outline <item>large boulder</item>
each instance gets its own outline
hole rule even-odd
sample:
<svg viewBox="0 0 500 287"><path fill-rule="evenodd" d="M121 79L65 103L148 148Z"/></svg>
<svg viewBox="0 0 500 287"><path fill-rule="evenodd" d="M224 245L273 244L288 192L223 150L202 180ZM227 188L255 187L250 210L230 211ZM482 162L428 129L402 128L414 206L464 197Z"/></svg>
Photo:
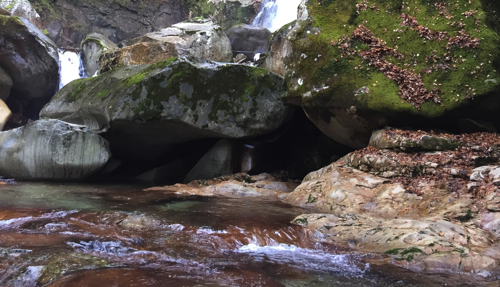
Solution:
<svg viewBox="0 0 500 287"><path fill-rule="evenodd" d="M248 25L237 25L226 31L226 33L231 43L232 50L234 55L241 53L248 57L246 58L252 59L256 53L267 53L268 40L272 33L266 28Z"/></svg>
<svg viewBox="0 0 500 287"><path fill-rule="evenodd" d="M231 45L228 38L219 26L209 21L201 21L198 23L179 23L158 32L150 33L138 38L122 43L123 48L108 51L101 56L100 61L101 73L123 66L135 65L152 64L172 57L183 56L192 56L220 62L232 62L232 54Z"/></svg>
<svg viewBox="0 0 500 287"><path fill-rule="evenodd" d="M234 142L225 139L221 139L204 155L187 175L185 178L184 182L190 182L194 180L204 180L211 179L222 176L231 174L233 170L233 152L235 144Z"/></svg>
<svg viewBox="0 0 500 287"><path fill-rule="evenodd" d="M9 16L16 16L25 18L41 30L42 29L42 25L40 16L34 8L33 8L28 0L0 0L0 9L3 9L9 12Z"/></svg>
<svg viewBox="0 0 500 287"><path fill-rule="evenodd" d="M80 46L81 54L81 59L85 70L88 75L91 76L95 75L100 69L99 63L99 59L103 53L109 50L115 49L118 46L114 43L105 36L101 34L97 33L91 33L85 37Z"/></svg>
<svg viewBox="0 0 500 287"><path fill-rule="evenodd" d="M325 1L304 1L299 7L299 20L290 27L274 35L285 41L278 50L282 53L285 72L285 81L289 91L284 100L303 107L309 117L325 134L339 142L354 148L361 148L367 146L372 130L388 125L424 127L429 125L450 129L458 129L458 119L464 118L491 121L498 126L500 122L497 115L500 99L497 95L500 79L496 64L500 55L497 45L499 28L496 13L500 7L498 0L474 1L462 0L443 4L432 1L422 1L403 4L398 1L389 2L381 0L362 2L354 6L350 0Z"/></svg>
<svg viewBox="0 0 500 287"><path fill-rule="evenodd" d="M7 73L7 72L0 67L0 99L2 99L4 101L9 97L10 93L13 83L11 78Z"/></svg>
<svg viewBox="0 0 500 287"><path fill-rule="evenodd" d="M29 116L33 118L37 117L39 111L43 105L47 103L58 87L59 79L59 68L57 48L53 42L36 27L24 18L4 16L0 16L0 66L5 70L12 80L13 84L8 103L12 110L11 102L17 103L21 106L25 107L24 112ZM17 109L12 112L19 112Z"/></svg>
<svg viewBox="0 0 500 287"><path fill-rule="evenodd" d="M172 58L153 65L131 66L116 69L93 78L77 80L62 88L43 109L39 115L43 118L55 118L78 124L84 124L94 131L106 132L103 136L109 140L115 156L123 159L150 160L166 154L173 145L203 138L248 138L272 132L290 119L294 109L285 105L280 99L284 78L263 69L235 64L222 64L195 58Z"/></svg>
<svg viewBox="0 0 500 287"><path fill-rule="evenodd" d="M111 156L109 149L108 142L98 135L89 131L86 127L73 125L57 120L40 120L19 128L4 132L0 132L0 155L2 159L0 163L0 174L6 177L31 180L38 179L83 179L97 172L104 166Z"/></svg>

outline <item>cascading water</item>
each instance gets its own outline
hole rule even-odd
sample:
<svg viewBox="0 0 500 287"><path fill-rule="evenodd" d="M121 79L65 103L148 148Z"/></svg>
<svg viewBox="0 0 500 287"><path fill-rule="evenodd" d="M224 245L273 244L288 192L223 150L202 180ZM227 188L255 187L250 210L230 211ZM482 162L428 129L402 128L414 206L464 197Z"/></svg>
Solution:
<svg viewBox="0 0 500 287"><path fill-rule="evenodd" d="M264 27L268 29L273 32L280 29L284 25L297 19L297 9L301 1L302 0L264 0L262 4L261 10L254 20L252 24L253 26L257 26Z"/></svg>
<svg viewBox="0 0 500 287"><path fill-rule="evenodd" d="M70 51L58 50L59 55L60 67L59 74L60 72L60 79L59 90L67 84L74 80L87 77L81 59L80 54L75 52Z"/></svg>

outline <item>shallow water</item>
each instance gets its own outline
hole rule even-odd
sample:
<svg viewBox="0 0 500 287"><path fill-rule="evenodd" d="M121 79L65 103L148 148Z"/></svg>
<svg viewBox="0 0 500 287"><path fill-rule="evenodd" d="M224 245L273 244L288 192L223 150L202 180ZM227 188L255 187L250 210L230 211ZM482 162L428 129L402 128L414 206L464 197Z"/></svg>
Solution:
<svg viewBox="0 0 500 287"><path fill-rule="evenodd" d="M0 186L0 286L267 286L445 286L454 286L453 282L473 286L473 279L433 275L421 275L383 264L373 258L350 253L346 250L333 246L314 244L302 228L288 223L296 216L306 211L277 202L255 198L224 198L178 197L160 192L143 192L140 186L116 186L46 183L21 183L14 185Z"/></svg>

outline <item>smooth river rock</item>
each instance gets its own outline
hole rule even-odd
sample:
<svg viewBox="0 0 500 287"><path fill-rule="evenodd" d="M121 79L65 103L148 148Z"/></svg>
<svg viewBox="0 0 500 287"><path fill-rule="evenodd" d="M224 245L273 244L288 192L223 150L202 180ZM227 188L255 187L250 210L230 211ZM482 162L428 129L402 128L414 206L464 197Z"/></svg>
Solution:
<svg viewBox="0 0 500 287"><path fill-rule="evenodd" d="M103 132L104 137L110 141L114 156L121 159L152 160L167 154L174 145L205 138L248 138L270 133L286 123L292 116L294 108L286 105L279 98L283 87L283 77L265 70L244 65L222 64L195 58L173 58L153 65L131 66L120 68L96 77L74 81L59 91L40 113L41 118L54 118L88 126L92 131Z"/></svg>
<svg viewBox="0 0 500 287"><path fill-rule="evenodd" d="M108 142L98 135L89 131L86 127L69 124L58 120L40 120L22 127L0 133L0 159L0 175L5 177L18 179L31 180L65 179L70 180L83 179L99 171L107 162L111 156Z"/></svg>

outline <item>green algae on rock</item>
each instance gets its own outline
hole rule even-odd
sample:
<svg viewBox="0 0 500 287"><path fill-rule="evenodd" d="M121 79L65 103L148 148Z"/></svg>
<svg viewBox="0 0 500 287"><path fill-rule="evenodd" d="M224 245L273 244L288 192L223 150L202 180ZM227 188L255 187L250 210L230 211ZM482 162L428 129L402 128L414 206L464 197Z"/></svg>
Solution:
<svg viewBox="0 0 500 287"><path fill-rule="evenodd" d="M146 160L166 154L172 145L202 138L245 138L259 136L273 131L289 120L294 108L286 106L279 97L283 84L282 77L263 69L242 65L222 64L195 58L172 58L152 65L130 66L116 69L93 78L73 81L58 92L39 114L43 118L54 118L88 126L91 130L105 132L103 136L110 141L114 156Z"/></svg>
<svg viewBox="0 0 500 287"><path fill-rule="evenodd" d="M490 1L460 1L441 4L431 1L419 1L408 3L377 0L369 1L338 0L334 1L304 1L300 15L310 15L297 22L287 35L291 51L284 55L285 81L289 90L284 100L302 105L310 119L314 121L323 132L336 140L352 147L358 148L366 145L372 130L388 124L402 124L446 116L458 109L478 100L483 96L497 92L500 75L496 72L499 55L497 44L499 39L496 27L492 25L498 17L490 11L486 11ZM420 99L425 93L434 95Z"/></svg>

